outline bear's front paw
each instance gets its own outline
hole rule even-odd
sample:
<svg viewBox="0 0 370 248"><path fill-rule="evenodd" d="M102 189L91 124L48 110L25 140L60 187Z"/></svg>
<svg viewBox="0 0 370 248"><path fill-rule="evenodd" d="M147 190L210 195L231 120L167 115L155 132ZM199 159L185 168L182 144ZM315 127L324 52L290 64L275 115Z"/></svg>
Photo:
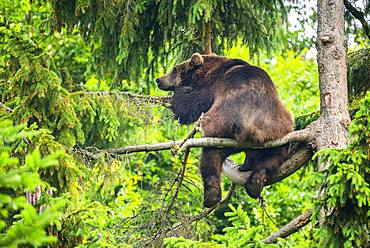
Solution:
<svg viewBox="0 0 370 248"><path fill-rule="evenodd" d="M215 205L219 202L220 202L221 198L221 194L220 190L214 187L210 187L206 189L205 188L204 195L204 207L209 208Z"/></svg>

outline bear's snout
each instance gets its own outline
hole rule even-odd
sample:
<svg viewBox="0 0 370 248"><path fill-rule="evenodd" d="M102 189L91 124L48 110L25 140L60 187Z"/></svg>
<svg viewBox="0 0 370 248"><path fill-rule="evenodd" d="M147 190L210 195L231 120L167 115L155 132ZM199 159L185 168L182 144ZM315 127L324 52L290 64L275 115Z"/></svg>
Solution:
<svg viewBox="0 0 370 248"><path fill-rule="evenodd" d="M167 91L173 90L174 87L173 86L168 84L165 81L167 80L161 80L161 78L156 78L155 80L157 84L159 89Z"/></svg>
<svg viewBox="0 0 370 248"><path fill-rule="evenodd" d="M156 78L155 81L160 89L163 90L165 90L166 86L165 88L160 78Z"/></svg>

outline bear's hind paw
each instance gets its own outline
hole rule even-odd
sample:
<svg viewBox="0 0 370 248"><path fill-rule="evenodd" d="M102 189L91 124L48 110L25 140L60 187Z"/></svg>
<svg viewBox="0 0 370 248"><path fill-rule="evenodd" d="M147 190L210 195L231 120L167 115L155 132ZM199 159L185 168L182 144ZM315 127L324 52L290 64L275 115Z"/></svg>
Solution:
<svg viewBox="0 0 370 248"><path fill-rule="evenodd" d="M219 189L212 187L210 187L204 191L204 207L209 208L215 205L219 202L221 201L221 194Z"/></svg>

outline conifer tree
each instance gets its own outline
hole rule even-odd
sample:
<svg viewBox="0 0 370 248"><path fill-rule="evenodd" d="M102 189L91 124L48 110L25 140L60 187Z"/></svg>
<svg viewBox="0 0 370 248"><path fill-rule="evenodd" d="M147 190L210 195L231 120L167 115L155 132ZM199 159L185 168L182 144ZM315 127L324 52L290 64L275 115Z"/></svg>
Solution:
<svg viewBox="0 0 370 248"><path fill-rule="evenodd" d="M94 52L95 57L101 66L101 70L105 75L113 73L116 79L136 79L142 75L150 76L160 67L165 67L175 60L182 60L189 57L193 52L198 52L222 54L225 47L231 46L239 41L248 46L252 54L258 52L259 49L270 50L276 47L279 43L279 28L286 18L285 9L282 0L266 0L250 1L240 0L232 1L228 0L216 1L207 0L177 1L133 0L105 1L63 1L54 1L54 16L58 27L67 25L71 28L77 25L86 39L96 44L96 48Z"/></svg>

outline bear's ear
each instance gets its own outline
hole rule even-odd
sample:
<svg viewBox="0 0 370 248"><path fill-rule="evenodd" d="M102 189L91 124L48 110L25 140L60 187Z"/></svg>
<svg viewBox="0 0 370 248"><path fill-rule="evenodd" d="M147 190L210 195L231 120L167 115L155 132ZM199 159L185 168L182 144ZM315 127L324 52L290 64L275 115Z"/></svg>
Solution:
<svg viewBox="0 0 370 248"><path fill-rule="evenodd" d="M202 65L204 61L202 55L198 53L194 53L191 58L190 63L191 66L198 66Z"/></svg>

